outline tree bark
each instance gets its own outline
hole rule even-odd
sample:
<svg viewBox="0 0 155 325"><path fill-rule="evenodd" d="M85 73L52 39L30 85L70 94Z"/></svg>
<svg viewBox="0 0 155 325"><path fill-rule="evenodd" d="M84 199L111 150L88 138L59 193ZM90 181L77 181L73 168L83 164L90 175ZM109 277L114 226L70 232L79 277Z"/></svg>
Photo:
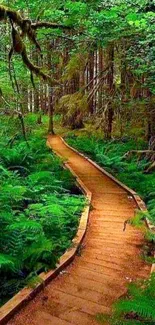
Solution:
<svg viewBox="0 0 155 325"><path fill-rule="evenodd" d="M89 73L88 71L89 75L89 83L92 79L93 81L94 75L94 52L95 51L91 50L89 55L89 59L87 60L89 60L88 69ZM93 114L94 110L94 109L93 96L89 103L89 113L92 114ZM92 90L94 86L94 82L92 81L89 87L89 92L91 92L91 90Z"/></svg>
<svg viewBox="0 0 155 325"><path fill-rule="evenodd" d="M49 87L49 100L48 107L49 105L48 112L49 117L48 132L50 134L54 134L54 127L53 118L54 114L53 99L53 91L51 87Z"/></svg>
<svg viewBox="0 0 155 325"><path fill-rule="evenodd" d="M107 52L107 59L110 66L110 68L107 77L108 94L109 100L106 114L105 129L105 138L107 139L111 139L112 137L113 120L114 116L114 112L112 99L114 90L114 48L113 44L111 45L110 45Z"/></svg>
<svg viewBox="0 0 155 325"><path fill-rule="evenodd" d="M147 140L149 141L154 138L155 138L155 100L151 94L152 93L148 92L148 98L149 100L147 110L147 116L148 123Z"/></svg>
<svg viewBox="0 0 155 325"><path fill-rule="evenodd" d="M99 72L100 74L102 70L103 72L103 50L101 46L99 49ZM101 110L102 108L103 103L102 102L102 86L101 86L98 93L98 110Z"/></svg>

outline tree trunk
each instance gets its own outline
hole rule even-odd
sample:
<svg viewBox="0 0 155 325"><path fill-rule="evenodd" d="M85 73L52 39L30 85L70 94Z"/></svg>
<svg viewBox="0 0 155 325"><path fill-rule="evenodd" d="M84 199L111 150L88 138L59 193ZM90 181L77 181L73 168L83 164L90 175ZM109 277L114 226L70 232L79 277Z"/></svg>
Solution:
<svg viewBox="0 0 155 325"><path fill-rule="evenodd" d="M53 91L51 87L49 87L49 99L48 108L49 106L48 110L49 120L48 129L48 133L50 134L54 134L54 130L53 119L54 112L53 101Z"/></svg>
<svg viewBox="0 0 155 325"><path fill-rule="evenodd" d="M106 114L106 119L105 124L106 122L105 129L105 138L107 139L111 139L112 135L113 122L114 114L113 104L112 100L113 100L114 84L114 46L112 45L110 45L108 49L107 58L108 63L110 66L110 68L107 77L108 92L108 96L109 100Z"/></svg>
<svg viewBox="0 0 155 325"><path fill-rule="evenodd" d="M48 86L48 113L49 117L48 132L50 134L54 134L53 115L54 117L54 104L53 95L53 91L52 87ZM52 65L51 67L51 51L53 46L54 48L54 40L52 44L51 42L47 44L47 57L48 67L51 72Z"/></svg>
<svg viewBox="0 0 155 325"><path fill-rule="evenodd" d="M103 69L103 50L101 46L99 49L99 72L100 74ZM98 110L101 110L102 108L103 103L102 102L102 86L101 86L98 93Z"/></svg>
<svg viewBox="0 0 155 325"><path fill-rule="evenodd" d="M89 87L89 92L91 92L94 86L93 77L94 79L94 52L92 49L89 55L89 62L88 69L89 73L88 71L89 75L89 83L92 79L92 81ZM92 114L93 114L94 110L94 105L93 96L89 103L89 113Z"/></svg>
<svg viewBox="0 0 155 325"><path fill-rule="evenodd" d="M153 99L153 97L150 97L148 105L148 113L147 111L148 119L148 125L147 140L149 141L154 138L155 138L155 103Z"/></svg>
<svg viewBox="0 0 155 325"><path fill-rule="evenodd" d="M34 91L34 111L36 114L39 110L39 94L37 89L35 90Z"/></svg>
<svg viewBox="0 0 155 325"><path fill-rule="evenodd" d="M39 111L39 96L38 87L35 87L37 88L33 90L34 92L34 106L33 110L34 108L34 113L40 112ZM32 56L36 65L38 66L39 64L39 60L38 53L37 52L33 53L33 56Z"/></svg>

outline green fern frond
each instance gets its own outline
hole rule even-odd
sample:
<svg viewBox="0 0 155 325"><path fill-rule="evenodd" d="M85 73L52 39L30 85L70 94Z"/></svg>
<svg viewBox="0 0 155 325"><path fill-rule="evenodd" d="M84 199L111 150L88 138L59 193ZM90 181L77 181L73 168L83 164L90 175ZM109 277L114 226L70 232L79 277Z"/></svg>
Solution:
<svg viewBox="0 0 155 325"><path fill-rule="evenodd" d="M140 296L138 299L134 300L127 300L121 301L118 303L117 304L117 313L121 314L122 313L126 314L129 313L134 313L145 319L147 319L152 321L154 320L155 322L155 303L153 303L153 301L146 299L143 296L140 300Z"/></svg>
<svg viewBox="0 0 155 325"><path fill-rule="evenodd" d="M152 242L154 242L155 244L155 232L147 229L145 233L145 237L147 241Z"/></svg>
<svg viewBox="0 0 155 325"><path fill-rule="evenodd" d="M155 325L155 274L153 273L147 280L143 281L139 281L136 283L130 283L128 293L126 298L119 300L113 305L113 311L112 315L97 314L96 318L99 322L103 324L116 325Z"/></svg>
<svg viewBox="0 0 155 325"><path fill-rule="evenodd" d="M13 271L15 269L15 265L13 259L9 256L4 254L0 254L0 272L3 271L8 271L6 272L11 271Z"/></svg>
<svg viewBox="0 0 155 325"><path fill-rule="evenodd" d="M136 215L130 220L130 224L138 228L144 227L144 221L147 216L148 218L148 212L146 211L147 212L143 211L145 212L141 211L137 211Z"/></svg>
<svg viewBox="0 0 155 325"><path fill-rule="evenodd" d="M25 263L29 269L36 269L37 265L37 262L41 261L47 265L49 264L55 267L57 261L57 257L53 254L53 245L50 240L48 240L44 237L42 236L38 238L38 239L36 242L31 244L28 248L23 254Z"/></svg>
<svg viewBox="0 0 155 325"><path fill-rule="evenodd" d="M11 231L15 231L28 232L26 233L30 232L33 232L33 234L36 233L40 233L42 232L42 228L41 224L35 221L31 220L29 220L25 218L26 219L18 222L15 222L7 227L6 230Z"/></svg>

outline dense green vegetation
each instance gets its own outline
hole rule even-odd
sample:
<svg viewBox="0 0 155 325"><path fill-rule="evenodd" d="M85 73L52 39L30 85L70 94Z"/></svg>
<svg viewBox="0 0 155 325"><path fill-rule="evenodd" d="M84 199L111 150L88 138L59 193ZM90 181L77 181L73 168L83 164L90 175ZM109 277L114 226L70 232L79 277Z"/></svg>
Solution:
<svg viewBox="0 0 155 325"><path fill-rule="evenodd" d="M0 301L1 303L20 289L32 276L36 275L39 270L43 270L55 267L59 258L66 249L71 245L71 241L76 233L80 214L84 205L84 200L82 196L78 195L78 191L75 187L75 180L68 171L63 169L61 160L54 155L46 146L46 141L43 137L42 127L36 125L36 116L28 115L25 120L25 126L27 130L27 143L21 134L21 127L17 118L7 117L1 117L0 144L0 222L1 226L0 239Z"/></svg>
<svg viewBox="0 0 155 325"><path fill-rule="evenodd" d="M154 41L155 5L153 0L138 0L134 2L130 0L117 0L105 1L95 0L89 1L53 0L49 3L40 0L30 1L14 0L10 2L1 0L0 5L1 29L0 70L1 106L6 109L19 109L23 112L32 111L48 111L50 116L49 131L53 132L52 116L54 110L60 112L63 116L63 124L75 128L80 128L83 124L85 118L92 117L106 138L111 138L117 126L117 135L122 136L128 131L133 135L142 136L148 141L155 135L154 115L155 88L154 72L155 68L154 51ZM8 64L8 51L12 48L9 57L9 66Z"/></svg>

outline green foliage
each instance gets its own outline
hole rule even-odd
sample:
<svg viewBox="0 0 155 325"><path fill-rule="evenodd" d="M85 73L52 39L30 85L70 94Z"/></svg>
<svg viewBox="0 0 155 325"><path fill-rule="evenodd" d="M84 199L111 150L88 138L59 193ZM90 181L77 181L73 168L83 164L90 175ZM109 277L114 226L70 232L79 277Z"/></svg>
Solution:
<svg viewBox="0 0 155 325"><path fill-rule="evenodd" d="M133 226L137 227L141 227L139 228L143 227L145 218L148 218L148 212L146 211L147 212L143 211L145 212L141 211L137 211L136 215L130 220L130 222Z"/></svg>
<svg viewBox="0 0 155 325"><path fill-rule="evenodd" d="M101 324L122 325L139 325L153 325L155 322L155 274L153 273L148 280L130 284L129 286L128 293L126 298L120 300L114 304L112 316L98 314L96 318Z"/></svg>
<svg viewBox="0 0 155 325"><path fill-rule="evenodd" d="M2 303L25 285L27 280L31 278L31 273L35 274L40 270L46 270L50 268L54 268L59 258L71 244L72 239L76 233L81 212L85 205L85 201L81 195L75 195L75 179L67 170L63 169L62 162L46 145L46 140L43 139L42 132L36 124L36 116L30 115L25 118L29 148L22 137L16 119L12 119L9 130L7 127L8 118L6 117L1 119L0 142L1 162L0 160L0 222L1 226L0 241L0 302ZM11 146L8 145L10 139L14 133L19 134Z"/></svg>
<svg viewBox="0 0 155 325"><path fill-rule="evenodd" d="M1 271L8 271L6 272L14 270L14 263L12 259L8 256L3 254L0 254L0 265Z"/></svg>
<svg viewBox="0 0 155 325"><path fill-rule="evenodd" d="M86 64L88 58L86 57L88 56L87 52L82 51L84 52L80 53L73 53L73 54L70 59L70 60L65 68L64 77L63 75L63 80L66 81L74 79L74 77L78 77L80 76L80 72L83 73L84 68ZM74 98L74 96L72 100L73 102ZM77 95L76 93L76 97L78 97Z"/></svg>

